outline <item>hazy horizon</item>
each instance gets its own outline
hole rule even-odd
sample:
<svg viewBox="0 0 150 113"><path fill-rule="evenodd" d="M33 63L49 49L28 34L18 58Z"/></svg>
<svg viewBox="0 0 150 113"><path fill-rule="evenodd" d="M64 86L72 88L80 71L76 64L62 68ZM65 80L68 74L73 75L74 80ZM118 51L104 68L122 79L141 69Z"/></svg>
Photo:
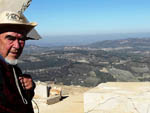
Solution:
<svg viewBox="0 0 150 113"><path fill-rule="evenodd" d="M150 32L145 32L147 33L120 33L104 34L92 34L88 35L90 34L80 35L59 35L55 36L57 35L47 36L42 36L42 39L33 41L29 41L28 40L27 45L30 44L42 46L73 46L84 45L96 42L98 41L111 40L125 39L130 38L150 38Z"/></svg>

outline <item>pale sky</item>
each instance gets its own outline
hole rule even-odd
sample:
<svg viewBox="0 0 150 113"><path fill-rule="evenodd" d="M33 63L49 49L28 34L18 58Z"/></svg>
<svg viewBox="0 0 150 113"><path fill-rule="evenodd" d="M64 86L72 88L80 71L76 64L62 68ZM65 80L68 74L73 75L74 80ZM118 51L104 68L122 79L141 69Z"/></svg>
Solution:
<svg viewBox="0 0 150 113"><path fill-rule="evenodd" d="M37 28L36 28L40 34L45 35L58 35L69 34L73 35L76 34L89 34L110 33L118 33L139 32L149 32L150 30L150 0L32 0L32 2L28 9L26 10L25 14L29 20L30 21L36 21L38 24Z"/></svg>

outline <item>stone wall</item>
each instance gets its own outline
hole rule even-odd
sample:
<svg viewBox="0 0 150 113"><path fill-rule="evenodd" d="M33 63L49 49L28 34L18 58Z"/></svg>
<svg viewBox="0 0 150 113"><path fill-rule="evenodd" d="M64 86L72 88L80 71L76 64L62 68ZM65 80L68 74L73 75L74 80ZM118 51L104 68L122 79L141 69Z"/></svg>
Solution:
<svg viewBox="0 0 150 113"><path fill-rule="evenodd" d="M47 106L53 104L54 104L60 101L61 97L61 93L57 93L56 91L59 91L57 90L61 88L53 88L46 83L38 81L39 82L36 82L35 94L33 99L32 102L34 110L34 113L39 113L40 109L43 109L43 106ZM54 93L50 93L51 89L53 92Z"/></svg>
<svg viewBox="0 0 150 113"><path fill-rule="evenodd" d="M87 113L150 113L150 83L148 82L109 82L107 83L103 83L92 89L84 93L84 112Z"/></svg>

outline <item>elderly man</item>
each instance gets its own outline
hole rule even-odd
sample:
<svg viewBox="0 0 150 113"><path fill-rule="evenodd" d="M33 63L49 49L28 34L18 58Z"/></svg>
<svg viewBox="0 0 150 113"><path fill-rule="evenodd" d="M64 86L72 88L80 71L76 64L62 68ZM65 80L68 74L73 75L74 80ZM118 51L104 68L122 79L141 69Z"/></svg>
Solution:
<svg viewBox="0 0 150 113"><path fill-rule="evenodd" d="M21 54L25 44L25 41L29 39L30 38L26 37L29 32L36 26L36 23L28 23L26 19L22 14L13 12L6 11L1 14L0 15L0 113L33 113L32 103L31 102L32 98L34 95L34 90L35 86L33 81L31 77L30 76L26 74L22 74L21 70L20 69L17 65L17 60Z"/></svg>

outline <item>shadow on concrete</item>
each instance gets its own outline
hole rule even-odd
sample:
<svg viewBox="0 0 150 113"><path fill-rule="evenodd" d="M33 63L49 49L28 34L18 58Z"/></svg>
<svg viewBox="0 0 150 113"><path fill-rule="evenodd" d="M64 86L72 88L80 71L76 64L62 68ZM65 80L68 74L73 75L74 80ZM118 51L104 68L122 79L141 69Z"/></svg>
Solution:
<svg viewBox="0 0 150 113"><path fill-rule="evenodd" d="M61 101L67 98L68 97L70 96L62 96L60 100Z"/></svg>

